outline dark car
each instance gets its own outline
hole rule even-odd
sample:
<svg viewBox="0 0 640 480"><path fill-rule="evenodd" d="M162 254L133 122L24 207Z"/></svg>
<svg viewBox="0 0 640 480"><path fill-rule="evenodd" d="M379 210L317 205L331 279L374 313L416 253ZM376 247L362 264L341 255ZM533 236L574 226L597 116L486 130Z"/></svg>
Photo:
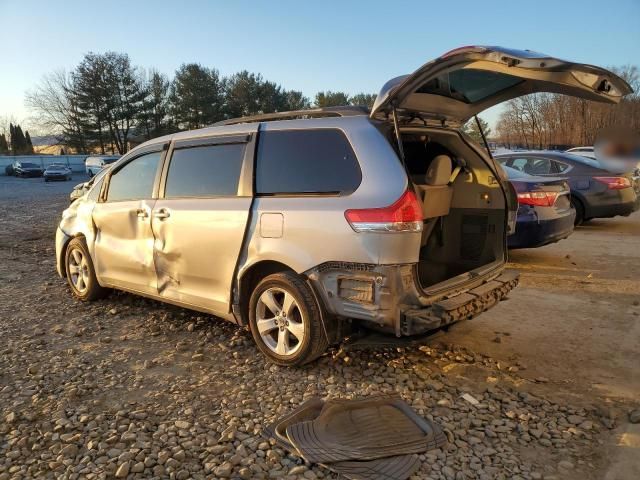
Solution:
<svg viewBox="0 0 640 480"><path fill-rule="evenodd" d="M50 164L45 170L43 175L45 182L59 180L64 181L71 180L72 176L72 170L65 165L61 164Z"/></svg>
<svg viewBox="0 0 640 480"><path fill-rule="evenodd" d="M41 177L43 174L43 170L40 165L30 162L15 161L11 166L10 170L12 171L12 174L18 177ZM6 168L9 170L9 167Z"/></svg>
<svg viewBox="0 0 640 480"><path fill-rule="evenodd" d="M640 185L633 181L632 173L615 173L603 168L597 160L585 157L562 152L531 151L533 152L515 152L497 155L496 160L501 164L531 175L540 176L560 176L567 177L571 191L570 199L576 211L575 225L579 225L584 221L594 218L606 218L620 215L627 216L639 208L638 196L640 191Z"/></svg>
<svg viewBox="0 0 640 480"><path fill-rule="evenodd" d="M576 213L570 202L570 189L566 178L533 176L507 166L503 167L516 191L518 200L518 207L515 233L508 237L508 248L534 248L556 242L567 237L573 232Z"/></svg>

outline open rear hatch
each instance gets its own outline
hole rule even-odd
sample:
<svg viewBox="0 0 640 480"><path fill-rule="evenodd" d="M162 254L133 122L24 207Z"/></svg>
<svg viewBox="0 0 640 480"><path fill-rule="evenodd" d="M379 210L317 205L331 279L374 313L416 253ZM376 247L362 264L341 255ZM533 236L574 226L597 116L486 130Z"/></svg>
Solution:
<svg viewBox="0 0 640 480"><path fill-rule="evenodd" d="M452 131L483 110L516 97L539 92L559 93L601 102L617 103L633 89L614 73L598 67L561 60L544 54L498 47L471 46L453 50L424 65L414 72L388 81L378 95L370 114L370 118L392 123L400 155L423 208L424 220L423 239L416 271L417 283L422 290L422 306L404 309L400 333L408 335L474 316L503 298L517 282L518 272L502 271L506 260L506 237L511 223L515 223L517 200L504 172L465 139ZM434 144L451 162L434 153ZM567 188L562 181L557 185L558 195ZM432 175L430 169L444 174Z"/></svg>
<svg viewBox="0 0 640 480"><path fill-rule="evenodd" d="M370 114L372 118L388 118L395 108L399 114L408 113L426 118L433 118L453 124L461 125L474 115L501 102L524 95L539 92L559 93L596 101L616 103L624 96L632 92L631 87L624 80L608 70L599 67L562 60L547 55L526 50L518 50L496 47L471 46L455 49L424 65L411 74L393 78L385 84L377 97Z"/></svg>

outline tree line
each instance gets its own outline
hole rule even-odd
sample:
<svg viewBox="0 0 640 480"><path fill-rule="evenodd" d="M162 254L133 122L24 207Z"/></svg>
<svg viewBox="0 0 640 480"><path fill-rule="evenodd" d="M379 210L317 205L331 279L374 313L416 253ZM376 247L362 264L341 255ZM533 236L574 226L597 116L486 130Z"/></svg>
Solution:
<svg viewBox="0 0 640 480"><path fill-rule="evenodd" d="M71 72L58 71L44 77L42 81L26 95L26 104L34 114L36 122L43 130L56 133L60 142L77 152L126 153L131 143L182 130L201 128L224 119L263 113L342 105L362 105L371 107L376 95L363 93L351 96L343 92L328 91L318 92L313 102L299 91L285 89L274 82L266 80L259 74L243 71L224 77L214 68L209 68L196 63L182 64L171 78L153 69L147 70L133 64L126 53L88 53Z"/></svg>
<svg viewBox="0 0 640 480"><path fill-rule="evenodd" d="M636 132L640 132L640 72L634 65L611 69L630 84L635 92L623 98L618 105L613 105L556 94L537 93L508 101L496 125L496 135L492 139L510 148L544 149L565 148L581 145L593 145L598 133L605 129L620 126Z"/></svg>
<svg viewBox="0 0 640 480"><path fill-rule="evenodd" d="M12 154L13 155L24 155L33 154L34 152L32 141L29 133L26 129L23 133L21 125L10 123L9 128L8 136L4 133L0 133L0 155Z"/></svg>

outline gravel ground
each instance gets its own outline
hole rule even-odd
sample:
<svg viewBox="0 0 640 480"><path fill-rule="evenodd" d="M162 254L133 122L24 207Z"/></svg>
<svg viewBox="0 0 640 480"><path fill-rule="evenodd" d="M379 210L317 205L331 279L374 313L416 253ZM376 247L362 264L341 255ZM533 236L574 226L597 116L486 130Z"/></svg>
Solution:
<svg viewBox="0 0 640 480"><path fill-rule="evenodd" d="M621 361L596 374L592 384L630 370L630 378L610 381L603 390L574 382L592 374L575 370L570 378L564 366L553 364L564 356L551 345L534 344L533 329L519 326L535 314L547 320L557 313L552 309L584 289L559 279L569 286L532 313L517 306L532 295L547 298L536 271L524 270L523 287L488 314L414 346L359 348L345 346L333 349L317 362L300 369L285 369L267 363L253 345L249 333L212 317L122 293L114 293L104 300L86 305L73 300L64 282L55 275L53 234L61 211L68 203L68 191L77 181L55 184L0 177L0 339L0 480L35 478L338 478L333 474L274 446L259 436L262 428L311 396L350 397L397 391L419 413L445 427L449 445L421 456L422 463L416 479L624 479L638 471L634 462L615 472L617 436L629 426L626 415L638 397L638 331L626 329L632 340L620 341ZM610 313L633 326L638 324L638 291L633 278L626 285L624 308ZM590 233L587 229L551 248L566 248ZM584 363L599 361L587 353L573 352ZM468 392L481 403L474 407L460 396ZM615 222L639 226L637 216ZM526 266L527 251L513 255ZM615 386L626 383L631 397ZM637 262L637 252L627 261Z"/></svg>

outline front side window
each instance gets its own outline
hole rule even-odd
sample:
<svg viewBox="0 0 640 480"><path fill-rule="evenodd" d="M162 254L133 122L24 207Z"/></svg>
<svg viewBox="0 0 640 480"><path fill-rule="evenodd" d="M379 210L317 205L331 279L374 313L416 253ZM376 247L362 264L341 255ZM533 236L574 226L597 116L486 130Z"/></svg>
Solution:
<svg viewBox="0 0 640 480"><path fill-rule="evenodd" d="M238 190L238 186L246 144L224 144L175 149L173 153L166 178L165 198L196 197L236 196Z"/></svg>
<svg viewBox="0 0 640 480"><path fill-rule="evenodd" d="M136 158L114 173L110 178L107 196L107 201L118 201L129 200L148 199L152 197L153 187L157 169L159 163L161 158L162 152L152 152Z"/></svg>
<svg viewBox="0 0 640 480"><path fill-rule="evenodd" d="M256 193L265 195L284 194L349 194L356 190L360 184L362 176L360 168L354 152L345 135L339 129L318 129L312 130L268 131L261 133L259 139L256 172Z"/></svg>

